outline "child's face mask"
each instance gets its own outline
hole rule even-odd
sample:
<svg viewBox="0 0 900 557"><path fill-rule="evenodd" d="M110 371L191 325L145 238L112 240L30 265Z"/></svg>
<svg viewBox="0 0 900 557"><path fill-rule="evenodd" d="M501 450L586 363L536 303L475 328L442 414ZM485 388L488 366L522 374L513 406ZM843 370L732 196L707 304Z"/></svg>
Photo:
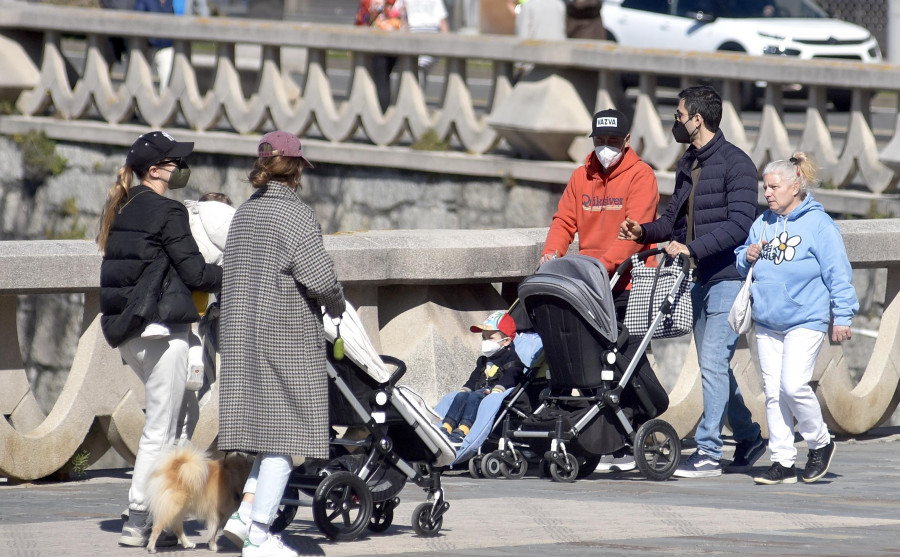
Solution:
<svg viewBox="0 0 900 557"><path fill-rule="evenodd" d="M490 357L496 354L503 347L499 341L488 339L484 339L482 342L482 354L486 357Z"/></svg>

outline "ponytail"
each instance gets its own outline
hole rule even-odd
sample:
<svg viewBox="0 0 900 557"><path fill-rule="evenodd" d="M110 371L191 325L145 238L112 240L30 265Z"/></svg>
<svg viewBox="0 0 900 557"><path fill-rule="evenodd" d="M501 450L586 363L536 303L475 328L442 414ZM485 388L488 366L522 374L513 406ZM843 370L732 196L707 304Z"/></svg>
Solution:
<svg viewBox="0 0 900 557"><path fill-rule="evenodd" d="M801 196L805 197L809 189L816 186L818 183L817 170L812 160L804 152L796 152L789 160L796 168L797 177L800 187Z"/></svg>
<svg viewBox="0 0 900 557"><path fill-rule="evenodd" d="M770 174L776 174L781 176L783 183L788 184L796 183L799 188L799 197L804 200L810 189L818 185L817 169L813 161L804 152L797 152L788 160L780 160L768 163L763 171L763 176Z"/></svg>
<svg viewBox="0 0 900 557"><path fill-rule="evenodd" d="M104 252L110 229L117 211L128 196L133 179L133 169L127 165L123 165L118 172L116 183L109 191L106 203L100 217L100 226L96 241L101 252Z"/></svg>

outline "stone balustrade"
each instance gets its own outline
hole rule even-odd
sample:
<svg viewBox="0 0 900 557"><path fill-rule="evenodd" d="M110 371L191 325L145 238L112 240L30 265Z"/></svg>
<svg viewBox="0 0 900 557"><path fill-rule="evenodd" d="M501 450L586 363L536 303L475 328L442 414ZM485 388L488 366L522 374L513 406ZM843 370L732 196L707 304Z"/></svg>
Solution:
<svg viewBox="0 0 900 557"><path fill-rule="evenodd" d="M0 33L16 39L40 71L37 80L23 89L16 106L22 115L0 116L0 133L40 129L57 139L127 145L134 139L135 120L153 128L186 128L203 152L247 152L253 136L275 127L298 133L315 160L327 163L363 165L561 183L568 179L571 163L523 159L509 154L579 160L589 151L589 115L595 107L617 106L633 116L632 146L659 172L662 191L671 190L671 176L665 176L682 152L666 130L671 115L657 110L657 97L666 94L659 83L673 79L681 85L712 79L724 95L722 127L728 138L749 153L759 168L798 149L814 155L823 168L821 176L830 189L821 198L830 211L866 213L862 208L897 209L896 187L900 170L900 115L890 124L890 139L879 148L872 127L872 99L875 92L896 103L900 85L897 66L828 60L805 61L727 53L676 52L629 48L602 41L534 41L505 36L391 33L368 29L279 22L181 17L6 2L0 14ZM368 61L376 52L399 56L399 81L395 102L382 113ZM175 63L168 89L159 91L144 46L147 37L168 37L175 41ZM808 90L799 143L790 139L782 96L785 85L803 84ZM423 52L446 60L438 98L424 96L416 74L416 55ZM758 129L744 123L739 107L741 85L750 81L767 83ZM846 127L831 130L826 102L827 90L835 88L851 90L852 102ZM104 53L110 35L126 37L131 47L123 76L112 73ZM409 144L432 130L450 145L450 151L410 151ZM537 69L513 87L510 77L515 63L533 64ZM638 78L637 92L626 96L620 77L624 72ZM336 73L349 71L349 82L343 90ZM214 75L206 85L199 76L211 68ZM829 206L832 199L844 197L847 205ZM65 48L66 41L81 49L74 53ZM246 65L238 53L252 52ZM242 79L250 71L255 80Z"/></svg>
<svg viewBox="0 0 900 557"><path fill-rule="evenodd" d="M117 351L110 348L100 332L97 300L101 257L93 243L86 241L0 241L0 416L0 474L27 480L42 477L62 467L80 449L88 450L93 460L112 447L126 459L134 459L143 421L143 386L134 373L123 364ZM374 344L381 352L405 360L409 369L404 380L434 404L442 394L456 389L468 375L477 346L467 328L490 311L505 308L516 283L533 271L547 229L511 229L487 231L440 230L360 232L325 236L325 242L350 301L357 306ZM836 433L859 434L881 423L897 409L900 378L900 296L900 243L900 219L839 222L853 268L887 268L884 309L871 357L859 381L850 378L841 345L825 346L813 379L829 426ZM53 409L46 415L39 409L22 367L16 327L16 294L76 292L85 293L84 328L67 381ZM702 411L699 370L692 345L670 390L671 406L664 416L683 435L690 434ZM764 400L760 378L747 344L741 345L733 362L737 378L756 420L765 423ZM212 444L217 434L217 392L215 385L203 401L200 423L193 439L204 447Z"/></svg>

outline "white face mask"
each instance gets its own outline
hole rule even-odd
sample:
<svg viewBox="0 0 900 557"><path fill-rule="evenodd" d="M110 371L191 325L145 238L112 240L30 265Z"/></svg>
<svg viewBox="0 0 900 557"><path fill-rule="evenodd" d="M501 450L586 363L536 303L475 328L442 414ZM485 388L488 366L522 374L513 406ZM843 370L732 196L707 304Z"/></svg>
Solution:
<svg viewBox="0 0 900 557"><path fill-rule="evenodd" d="M622 150L608 145L595 147L595 153L600 163L606 170L620 161L623 155Z"/></svg>
<svg viewBox="0 0 900 557"><path fill-rule="evenodd" d="M486 357L490 357L496 354L502 347L500 343L494 340L486 339L482 341L482 354Z"/></svg>

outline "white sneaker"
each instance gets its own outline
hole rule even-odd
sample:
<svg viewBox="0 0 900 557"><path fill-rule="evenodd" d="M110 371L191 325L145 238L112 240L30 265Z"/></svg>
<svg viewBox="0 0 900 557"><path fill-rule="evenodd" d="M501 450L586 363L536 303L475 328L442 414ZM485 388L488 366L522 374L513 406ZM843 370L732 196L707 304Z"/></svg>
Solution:
<svg viewBox="0 0 900 557"><path fill-rule="evenodd" d="M159 323L152 323L147 325L141 335L141 338L146 339L160 339L169 335L170 331L168 327Z"/></svg>
<svg viewBox="0 0 900 557"><path fill-rule="evenodd" d="M595 470L597 472L623 472L633 470L637 467L634 456L627 452L623 451L621 455L616 456L616 453L609 455L603 455Z"/></svg>
<svg viewBox="0 0 900 557"><path fill-rule="evenodd" d="M266 541L259 545L253 544L248 537L243 546L242 553L242 557L298 557L298 553L294 550L284 544L280 536L276 535L268 534Z"/></svg>
<svg viewBox="0 0 900 557"><path fill-rule="evenodd" d="M243 548L246 540L248 539L250 526L250 521L244 522L241 518L238 512L234 512L226 523L223 530L224 535L238 548Z"/></svg>

